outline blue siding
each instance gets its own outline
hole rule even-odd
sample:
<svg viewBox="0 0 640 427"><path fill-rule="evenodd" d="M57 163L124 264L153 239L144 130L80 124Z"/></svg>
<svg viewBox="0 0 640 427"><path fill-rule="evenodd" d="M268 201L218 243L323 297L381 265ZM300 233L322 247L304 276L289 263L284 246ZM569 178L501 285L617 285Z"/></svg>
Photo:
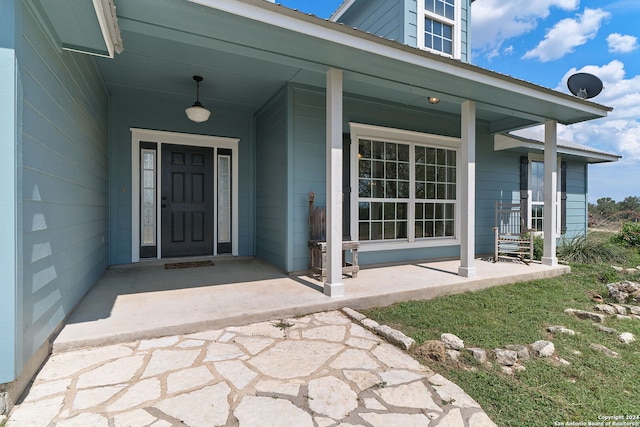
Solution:
<svg viewBox="0 0 640 427"><path fill-rule="evenodd" d="M256 115L256 213L256 256L265 260L284 270L288 269L287 249L289 232L288 219L288 170L289 160L288 145L287 94L286 90L282 90L262 109Z"/></svg>
<svg viewBox="0 0 640 427"><path fill-rule="evenodd" d="M316 193L316 204L324 207L326 198L326 166L325 91L320 89L297 85L292 87L293 97L293 129L294 162L292 202L294 210L293 215L293 271L308 269L308 194L311 190ZM450 136L459 136L460 128L459 119L439 116L429 116L427 112L402 106L345 94L343 105L343 131L349 133L349 121ZM363 252L360 256L360 264L366 264L414 260L429 258L445 258L459 255L459 246L392 251Z"/></svg>
<svg viewBox="0 0 640 427"><path fill-rule="evenodd" d="M399 0L395 1L385 0L366 0L355 2L337 21L364 31L414 47L418 47L417 36L417 0ZM470 52L470 15L471 9L468 0L461 0L461 32L460 37L461 61L468 63L471 57Z"/></svg>
<svg viewBox="0 0 640 427"><path fill-rule="evenodd" d="M92 57L68 52L57 52L41 30L29 10L25 8L23 18L22 51L19 59L20 73L23 87L21 184L23 193L21 237L23 270L23 291L22 317L24 338L21 344L22 363L26 362L50 336L105 270L107 265L108 193L107 123L108 117L108 96Z"/></svg>
<svg viewBox="0 0 640 427"><path fill-rule="evenodd" d="M405 4L405 26L404 43L410 46L417 48L417 0L404 0Z"/></svg>
<svg viewBox="0 0 640 427"><path fill-rule="evenodd" d="M311 87L293 86L294 146L294 189L292 193L293 215L293 266L295 271L307 269L307 253L306 246L308 237L307 196L309 191L315 192L317 205L324 205L326 197L325 182L325 96L323 91ZM512 151L493 151L493 137L480 122L477 128L476 163L476 254L492 253L494 245L493 229L496 202L515 203L519 202L520 157L523 153ZM355 122L435 134L459 137L460 121L456 117L429 116L423 111L344 94L344 132L349 133L348 122ZM567 187L567 214L568 238L583 231L586 227L585 176L584 163L573 159L568 162ZM459 246L446 247L368 252L361 253L360 261L363 265L377 263L406 261L435 258L459 257Z"/></svg>
<svg viewBox="0 0 640 427"><path fill-rule="evenodd" d="M476 254L488 254L494 251L494 237L492 231L495 221L495 203L519 203L520 157L527 154L526 152L510 151L493 151L493 138L484 127L479 126L477 132L476 196ZM586 232L587 222L586 184L587 180L585 162L575 158L562 159L567 163L567 232L564 236L568 239Z"/></svg>
<svg viewBox="0 0 640 427"><path fill-rule="evenodd" d="M372 33L388 39L405 43L404 37L405 33L404 27L405 11L403 1L374 0L358 1L346 12L340 17L339 22L366 32Z"/></svg>
<svg viewBox="0 0 640 427"><path fill-rule="evenodd" d="M477 128L476 143L476 253L481 254L493 253L494 247L494 235L492 229L495 224L495 202L506 203L519 203L520 161L521 153L502 151L493 151L493 136L489 134L487 128L480 125Z"/></svg>
<svg viewBox="0 0 640 427"><path fill-rule="evenodd" d="M567 160L567 198L566 203L567 227L566 238L570 239L577 236L586 234L587 229L588 214L587 193L587 184L588 180L587 171L588 166L585 162L577 160Z"/></svg>
<svg viewBox="0 0 640 427"><path fill-rule="evenodd" d="M238 247L240 256L250 256L254 254L253 245L253 119L251 114L226 110L213 110L211 119L204 123L192 123L184 113L184 108L193 101L186 98L122 88L112 92L110 100L110 181L110 264L121 264L131 262L131 211L131 128L153 129L158 130L239 138L239 237Z"/></svg>
<svg viewBox="0 0 640 427"><path fill-rule="evenodd" d="M291 204L293 205L293 272L308 269L308 249L307 242L309 237L308 212L308 193L313 191L316 195L315 202L316 206L326 206L326 126L325 122L326 114L325 92L320 93L314 89L295 87L292 91L293 129L292 139L293 147L293 187Z"/></svg>

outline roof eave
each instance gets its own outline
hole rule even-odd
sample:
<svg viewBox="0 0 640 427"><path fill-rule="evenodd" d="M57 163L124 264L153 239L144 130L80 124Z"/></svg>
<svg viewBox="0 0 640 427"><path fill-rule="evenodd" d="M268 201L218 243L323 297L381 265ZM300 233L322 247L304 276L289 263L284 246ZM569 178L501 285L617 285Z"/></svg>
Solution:
<svg viewBox="0 0 640 427"><path fill-rule="evenodd" d="M476 66L422 50L333 22L262 0L189 0L190 2L244 17L253 20L310 36L392 60L400 61L405 64L443 73L475 83L498 89L519 97L526 97L538 101L547 102L562 108L562 112L551 113L544 119L555 120L564 124L571 124L608 116L612 108L566 94ZM569 118L562 119L562 113Z"/></svg>
<svg viewBox="0 0 640 427"><path fill-rule="evenodd" d="M329 18L330 21L336 22L357 0L343 0L341 4L339 6L332 14Z"/></svg>
<svg viewBox="0 0 640 427"><path fill-rule="evenodd" d="M498 134L494 136L494 151L518 149L544 151L545 144L540 141L515 135ZM622 156L597 150L582 149L575 147L570 147L558 144L557 148L558 154L562 154L572 156L584 158L589 164L611 162L616 162L620 160Z"/></svg>

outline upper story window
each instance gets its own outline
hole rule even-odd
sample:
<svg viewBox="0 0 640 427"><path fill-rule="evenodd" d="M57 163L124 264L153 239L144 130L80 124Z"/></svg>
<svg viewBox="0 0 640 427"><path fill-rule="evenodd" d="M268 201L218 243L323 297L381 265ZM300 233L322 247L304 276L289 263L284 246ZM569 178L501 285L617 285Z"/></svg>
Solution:
<svg viewBox="0 0 640 427"><path fill-rule="evenodd" d="M455 58L460 58L461 54L461 27L460 19L461 11L460 0L418 0L418 47L442 53Z"/></svg>

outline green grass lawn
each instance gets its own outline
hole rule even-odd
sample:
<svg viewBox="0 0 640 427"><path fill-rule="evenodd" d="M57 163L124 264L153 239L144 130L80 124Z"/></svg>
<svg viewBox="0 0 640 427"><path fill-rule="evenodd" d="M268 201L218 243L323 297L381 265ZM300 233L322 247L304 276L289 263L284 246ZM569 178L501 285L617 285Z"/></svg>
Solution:
<svg viewBox="0 0 640 427"><path fill-rule="evenodd" d="M432 369L454 381L476 400L499 426L551 426L571 422L599 422L599 416L640 415L640 320L607 319L604 325L620 332L632 332L639 341L627 345L617 340L617 336L598 331L590 322L562 313L567 308L593 311L594 304L589 293L595 291L607 300L606 283L622 280L640 281L640 277L618 274L607 264L572 265L572 273L561 277L498 287L472 293L442 297L431 300L407 302L365 312L368 317L402 331L416 340L418 345L427 340L439 339L442 333L454 333L465 341L465 347L479 347L489 350L511 344L529 344L542 339L554 342L557 356L571 362L567 367L546 359L533 358L523 364L527 370L510 375L502 373L500 367L479 365L470 357L464 357L460 363L420 360ZM613 359L589 347L591 343L601 344L619 353L621 358ZM576 336L547 333L548 325L562 325L577 332ZM627 267L640 265L640 260L634 252L629 259Z"/></svg>

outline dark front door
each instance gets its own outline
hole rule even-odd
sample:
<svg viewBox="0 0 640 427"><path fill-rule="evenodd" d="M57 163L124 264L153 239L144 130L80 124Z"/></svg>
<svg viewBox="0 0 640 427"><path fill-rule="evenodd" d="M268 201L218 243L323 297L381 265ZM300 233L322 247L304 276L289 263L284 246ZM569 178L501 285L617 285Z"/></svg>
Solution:
<svg viewBox="0 0 640 427"><path fill-rule="evenodd" d="M213 255L213 209L214 205L213 160L213 148L162 144L162 172L161 217L162 257L173 257L203 255Z"/></svg>

